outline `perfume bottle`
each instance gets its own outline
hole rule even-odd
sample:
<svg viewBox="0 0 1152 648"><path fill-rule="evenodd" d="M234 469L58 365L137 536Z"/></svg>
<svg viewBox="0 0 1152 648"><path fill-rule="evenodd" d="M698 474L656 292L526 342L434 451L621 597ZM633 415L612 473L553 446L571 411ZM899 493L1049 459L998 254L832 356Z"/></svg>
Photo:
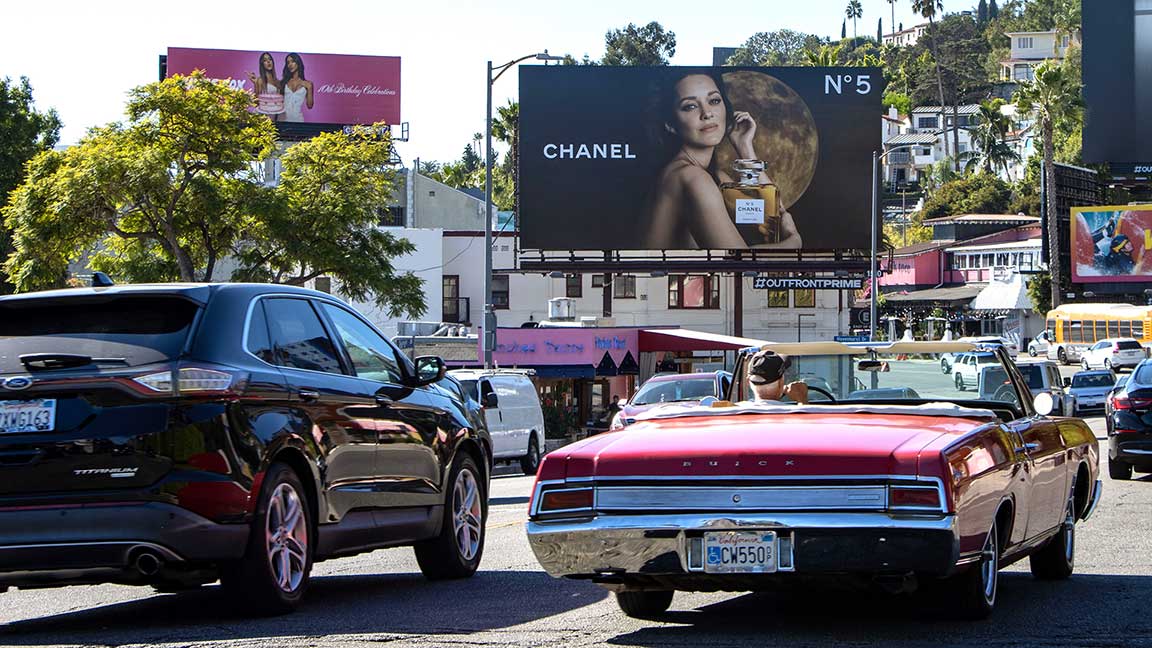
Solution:
<svg viewBox="0 0 1152 648"><path fill-rule="evenodd" d="M750 246L759 243L776 243L780 241L780 216L778 208L778 187L771 182L761 183L760 176L764 169L764 161L749 159L738 159L733 162L733 170L736 181L721 183L721 190L726 207L738 230Z"/></svg>

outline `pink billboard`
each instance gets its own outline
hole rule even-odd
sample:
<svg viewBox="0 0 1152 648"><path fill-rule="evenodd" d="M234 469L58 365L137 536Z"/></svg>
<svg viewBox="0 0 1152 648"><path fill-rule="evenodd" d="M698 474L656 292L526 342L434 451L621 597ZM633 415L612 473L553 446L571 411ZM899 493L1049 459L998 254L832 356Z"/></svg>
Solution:
<svg viewBox="0 0 1152 648"><path fill-rule="evenodd" d="M202 69L208 77L227 81L234 87L252 92L257 98L256 111L267 115L275 121L350 125L380 123L400 124L400 57L393 57L181 48L168 48L167 75L186 75Z"/></svg>

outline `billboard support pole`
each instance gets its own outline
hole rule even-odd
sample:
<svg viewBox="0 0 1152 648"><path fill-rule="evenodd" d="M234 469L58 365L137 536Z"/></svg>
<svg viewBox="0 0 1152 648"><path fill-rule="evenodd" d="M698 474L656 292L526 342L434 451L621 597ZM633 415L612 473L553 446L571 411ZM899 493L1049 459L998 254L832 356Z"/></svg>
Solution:
<svg viewBox="0 0 1152 648"><path fill-rule="evenodd" d="M879 157L877 152L873 150L872 159L871 244L870 267L870 304L869 341L874 341L877 318L877 293L878 289L877 270L878 224L878 175Z"/></svg>
<svg viewBox="0 0 1152 648"><path fill-rule="evenodd" d="M492 157L491 150L492 128L492 63L490 59L487 63L487 90L485 130L486 136L485 151L485 189L484 234L485 248L484 253L485 265L484 278L483 353L484 368L491 368L493 351L495 342L495 315L492 302L492 246L491 213L492 206L491 189Z"/></svg>

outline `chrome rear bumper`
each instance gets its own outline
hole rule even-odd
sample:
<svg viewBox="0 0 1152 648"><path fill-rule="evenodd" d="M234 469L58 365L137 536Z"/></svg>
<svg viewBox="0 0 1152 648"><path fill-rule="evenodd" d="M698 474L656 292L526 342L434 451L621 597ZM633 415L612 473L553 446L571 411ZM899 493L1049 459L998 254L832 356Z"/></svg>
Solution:
<svg viewBox="0 0 1152 648"><path fill-rule="evenodd" d="M895 516L882 513L768 513L726 514L606 515L577 519L527 522L529 543L542 567L552 576L598 580L620 579L628 576L704 574L702 565L689 563L689 541L709 531L748 529L776 531L780 542L780 571L816 573L923 571L943 574L952 571L959 561L959 537L955 515Z"/></svg>

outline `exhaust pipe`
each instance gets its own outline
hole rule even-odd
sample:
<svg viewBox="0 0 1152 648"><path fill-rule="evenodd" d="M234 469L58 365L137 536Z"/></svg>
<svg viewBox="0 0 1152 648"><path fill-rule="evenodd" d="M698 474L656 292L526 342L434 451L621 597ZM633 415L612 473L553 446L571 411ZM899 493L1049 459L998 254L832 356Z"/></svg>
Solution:
<svg viewBox="0 0 1152 648"><path fill-rule="evenodd" d="M143 550L137 555L134 561L134 567L140 574L146 577L154 576L159 572L162 565L162 559L155 553L148 550Z"/></svg>

